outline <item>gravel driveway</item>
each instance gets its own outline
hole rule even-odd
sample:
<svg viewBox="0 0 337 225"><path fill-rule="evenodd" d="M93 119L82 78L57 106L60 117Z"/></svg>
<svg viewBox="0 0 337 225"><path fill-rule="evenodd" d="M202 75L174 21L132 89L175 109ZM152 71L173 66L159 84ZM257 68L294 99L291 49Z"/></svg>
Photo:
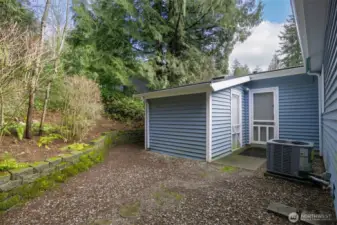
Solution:
<svg viewBox="0 0 337 225"><path fill-rule="evenodd" d="M88 171L70 179L58 189L47 192L42 196L33 200L21 207L15 208L0 216L0 224L134 224L252 224L289 224L288 220L265 211L270 201L275 201L295 207L332 211L332 202L327 192L314 187L305 186L263 176L263 168L254 172L239 169L225 172L215 165L203 162L184 159L173 158L141 150L141 147L134 145L123 145L111 149L105 162L94 167ZM119 213L131 209L140 216L128 217L121 217Z"/></svg>

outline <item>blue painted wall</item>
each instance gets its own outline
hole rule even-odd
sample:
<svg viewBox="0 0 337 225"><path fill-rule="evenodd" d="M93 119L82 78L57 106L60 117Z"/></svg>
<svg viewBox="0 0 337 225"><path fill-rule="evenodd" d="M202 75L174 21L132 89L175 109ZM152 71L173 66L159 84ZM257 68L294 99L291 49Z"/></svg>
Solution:
<svg viewBox="0 0 337 225"><path fill-rule="evenodd" d="M226 89L216 92L212 92L212 159L230 154L232 152L231 141L231 89ZM243 143L246 144L247 142L247 136L245 131L247 123L246 119L248 115L246 115L246 99L244 90L243 86L237 86L232 88L241 92L242 96L242 105L243 111L242 115L243 131Z"/></svg>
<svg viewBox="0 0 337 225"><path fill-rule="evenodd" d="M230 88L216 92L212 92L212 158L214 158L225 155L231 153L231 96Z"/></svg>
<svg viewBox="0 0 337 225"><path fill-rule="evenodd" d="M332 174L331 181L337 189L337 34L337 1L330 1L330 9L328 19L328 23L325 37L326 37L325 43L323 64L324 66L324 111L322 114L322 119L323 153L325 164L326 169ZM337 197L334 201L336 208L337 204ZM337 194L336 189L334 193L335 196Z"/></svg>
<svg viewBox="0 0 337 225"><path fill-rule="evenodd" d="M196 159L206 159L206 93L202 93L200 94L186 95L153 99L148 100L149 102L150 140L150 150L171 155Z"/></svg>
<svg viewBox="0 0 337 225"><path fill-rule="evenodd" d="M315 148L319 148L319 127L318 104L318 81L316 77L307 75L299 75L295 76L290 76L277 78L273 78L249 82L245 86L251 89L258 88L279 87L279 139L291 139L307 141L311 141L315 143ZM249 110L247 106L246 110ZM249 130L245 131L249 133Z"/></svg>

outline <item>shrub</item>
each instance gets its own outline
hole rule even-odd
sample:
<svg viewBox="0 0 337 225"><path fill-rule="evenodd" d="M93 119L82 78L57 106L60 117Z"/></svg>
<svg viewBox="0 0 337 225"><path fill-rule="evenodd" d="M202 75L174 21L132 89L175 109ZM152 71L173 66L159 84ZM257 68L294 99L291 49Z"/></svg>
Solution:
<svg viewBox="0 0 337 225"><path fill-rule="evenodd" d="M67 141L62 135L58 134L49 134L48 136L44 136L40 137L38 143L37 142L38 147L45 146L45 148L49 149L48 145L52 143L52 142L56 140L61 139L65 142Z"/></svg>
<svg viewBox="0 0 337 225"><path fill-rule="evenodd" d="M132 121L137 121L135 122L143 121L144 117L144 104L141 100L126 96L120 93L115 94L105 101L105 111L114 119L125 122Z"/></svg>
<svg viewBox="0 0 337 225"><path fill-rule="evenodd" d="M61 110L62 116L62 128L61 132L67 139L72 140L79 140L83 139L88 132L90 128L101 115L102 108L100 100L100 91L98 86L95 82L84 77L76 76L72 77L69 77L66 79L63 93L64 106Z"/></svg>
<svg viewBox="0 0 337 225"><path fill-rule="evenodd" d="M28 166L28 164L24 163L17 162L16 160L9 155L3 155L0 159L0 172L5 171L12 169L23 168Z"/></svg>

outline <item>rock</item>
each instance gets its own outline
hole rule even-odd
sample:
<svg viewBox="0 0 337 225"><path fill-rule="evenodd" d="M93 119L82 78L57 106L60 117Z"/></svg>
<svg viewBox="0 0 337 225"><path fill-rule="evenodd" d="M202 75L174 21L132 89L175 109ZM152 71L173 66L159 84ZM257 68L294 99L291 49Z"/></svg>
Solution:
<svg viewBox="0 0 337 225"><path fill-rule="evenodd" d="M0 185L0 191L4 191L3 192L11 190L21 185L22 184L22 180L21 179L19 180L12 180L4 184Z"/></svg>
<svg viewBox="0 0 337 225"><path fill-rule="evenodd" d="M54 167L60 163L61 163L62 159L61 157L52 157L54 158L49 158L44 161L48 162L50 167Z"/></svg>
<svg viewBox="0 0 337 225"><path fill-rule="evenodd" d="M62 158L62 162L71 162L71 163L75 161L77 156L72 154L61 154L58 156ZM79 156L78 157L79 159Z"/></svg>
<svg viewBox="0 0 337 225"><path fill-rule="evenodd" d="M40 173L45 170L48 169L49 169L49 162L45 162L41 161L43 162L36 162L29 165L31 167L32 167L34 172L36 173Z"/></svg>
<svg viewBox="0 0 337 225"><path fill-rule="evenodd" d="M33 174L33 169L32 167L28 167L26 168L22 168L10 170L9 169L9 173L11 174L11 180L23 179L21 178L26 175Z"/></svg>
<svg viewBox="0 0 337 225"><path fill-rule="evenodd" d="M27 176L23 176L22 182L24 183L22 184L31 183L33 182L40 177L40 174L38 173L34 174L28 175Z"/></svg>
<svg viewBox="0 0 337 225"><path fill-rule="evenodd" d="M0 185L1 185L5 183L9 182L11 175L7 172L0 172Z"/></svg>

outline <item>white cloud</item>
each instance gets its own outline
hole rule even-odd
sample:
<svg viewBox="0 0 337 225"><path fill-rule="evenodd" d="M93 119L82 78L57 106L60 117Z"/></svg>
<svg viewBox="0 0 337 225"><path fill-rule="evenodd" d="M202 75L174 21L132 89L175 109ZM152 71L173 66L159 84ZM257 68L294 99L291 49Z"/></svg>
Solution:
<svg viewBox="0 0 337 225"><path fill-rule="evenodd" d="M263 21L260 25L253 29L252 33L245 42L236 44L232 53L229 58L230 70L234 60L236 59L242 64L247 64L251 70L258 66L263 70L267 70L269 64L271 60L272 56L279 47L279 43L280 41L278 35L279 35L283 25L282 23L272 23L268 21Z"/></svg>

